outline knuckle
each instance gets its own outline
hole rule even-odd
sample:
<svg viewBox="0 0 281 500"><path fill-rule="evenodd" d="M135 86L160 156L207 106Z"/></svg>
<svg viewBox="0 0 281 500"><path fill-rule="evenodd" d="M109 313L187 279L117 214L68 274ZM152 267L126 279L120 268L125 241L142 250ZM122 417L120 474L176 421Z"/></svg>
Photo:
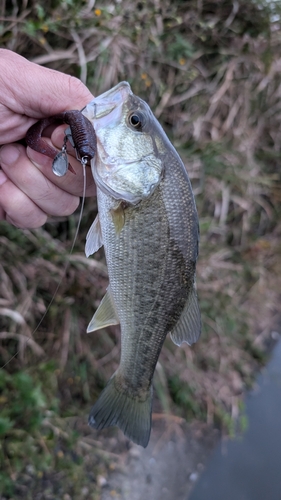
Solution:
<svg viewBox="0 0 281 500"><path fill-rule="evenodd" d="M39 228L45 224L47 220L47 214L46 214L42 212L32 211L30 210L23 213L20 218L16 216L8 215L6 217L6 221L18 228L21 229L27 229L25 228L34 229Z"/></svg>
<svg viewBox="0 0 281 500"><path fill-rule="evenodd" d="M69 75L68 86L69 84L69 95L73 96L73 100L77 101L89 99L89 91L86 86L82 83L82 81L77 78L73 76Z"/></svg>
<svg viewBox="0 0 281 500"><path fill-rule="evenodd" d="M79 197L76 197L76 196L72 198L71 203L67 204L64 211L64 215L70 215L78 208L80 201Z"/></svg>
<svg viewBox="0 0 281 500"><path fill-rule="evenodd" d="M51 215L58 216L68 216L72 214L78 208L80 200L79 197L73 196L71 194L71 197L67 196L66 200L63 202L61 199L61 204L55 209Z"/></svg>

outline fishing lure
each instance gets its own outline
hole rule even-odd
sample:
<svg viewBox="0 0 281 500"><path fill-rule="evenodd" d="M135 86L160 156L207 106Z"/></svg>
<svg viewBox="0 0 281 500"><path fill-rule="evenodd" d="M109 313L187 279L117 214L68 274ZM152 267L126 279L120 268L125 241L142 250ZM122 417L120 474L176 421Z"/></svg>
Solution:
<svg viewBox="0 0 281 500"><path fill-rule="evenodd" d="M40 120L30 127L26 135L26 143L31 149L44 154L53 159L52 169L55 175L62 177L67 173L68 169L75 173L68 161L66 149L67 140L75 148L77 158L81 163L85 165L95 156L96 150L96 135L93 127L90 121L83 115L81 111L75 110L70 110ZM70 125L65 131L65 137L61 151L58 153L56 149L51 146L43 139L42 134L47 127L56 122L61 122Z"/></svg>

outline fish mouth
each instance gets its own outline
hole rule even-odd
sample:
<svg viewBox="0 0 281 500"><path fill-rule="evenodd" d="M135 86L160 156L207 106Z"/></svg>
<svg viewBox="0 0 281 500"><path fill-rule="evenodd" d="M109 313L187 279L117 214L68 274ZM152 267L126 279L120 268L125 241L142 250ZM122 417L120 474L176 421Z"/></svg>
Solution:
<svg viewBox="0 0 281 500"><path fill-rule="evenodd" d="M108 125L112 124L112 122L116 120L121 116L122 106L127 99L132 93L129 83L124 81L117 84L116 86L97 97L83 108L82 112L91 122L95 124L95 130L98 127L99 119L103 118L108 116ZM102 125L103 127L107 125L106 120L102 120ZM114 114L115 116L111 113L114 111L118 111Z"/></svg>

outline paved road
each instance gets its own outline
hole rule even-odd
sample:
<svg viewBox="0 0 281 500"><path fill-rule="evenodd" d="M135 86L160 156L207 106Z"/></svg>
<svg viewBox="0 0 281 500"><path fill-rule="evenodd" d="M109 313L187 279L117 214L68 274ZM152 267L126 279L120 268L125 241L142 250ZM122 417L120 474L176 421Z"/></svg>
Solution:
<svg viewBox="0 0 281 500"><path fill-rule="evenodd" d="M248 416L248 429L242 438L217 447L192 493L187 498L191 500L281 500L281 339L274 350L272 358L266 368L257 380L257 388L246 398L246 412Z"/></svg>

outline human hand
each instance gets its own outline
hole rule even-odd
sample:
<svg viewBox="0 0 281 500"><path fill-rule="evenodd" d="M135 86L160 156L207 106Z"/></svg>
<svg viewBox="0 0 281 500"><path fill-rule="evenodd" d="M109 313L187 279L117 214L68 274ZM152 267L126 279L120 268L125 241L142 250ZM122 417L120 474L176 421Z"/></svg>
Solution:
<svg viewBox="0 0 281 500"><path fill-rule="evenodd" d="M70 215L78 206L83 184L83 173L80 163L72 157L70 162L75 171L76 176L69 172L62 178L55 176L52 171L52 160L45 156L21 145L13 142L24 138L29 127L39 119L72 109L80 109L94 98L86 87L76 78L39 66L8 50L0 49L0 144L4 145L0 151L0 220L6 220L20 228L33 228L41 226L46 222L48 215ZM60 150L64 136L63 131L65 127L60 126L55 129L48 140ZM95 195L95 185L90 171L87 167L87 196Z"/></svg>

